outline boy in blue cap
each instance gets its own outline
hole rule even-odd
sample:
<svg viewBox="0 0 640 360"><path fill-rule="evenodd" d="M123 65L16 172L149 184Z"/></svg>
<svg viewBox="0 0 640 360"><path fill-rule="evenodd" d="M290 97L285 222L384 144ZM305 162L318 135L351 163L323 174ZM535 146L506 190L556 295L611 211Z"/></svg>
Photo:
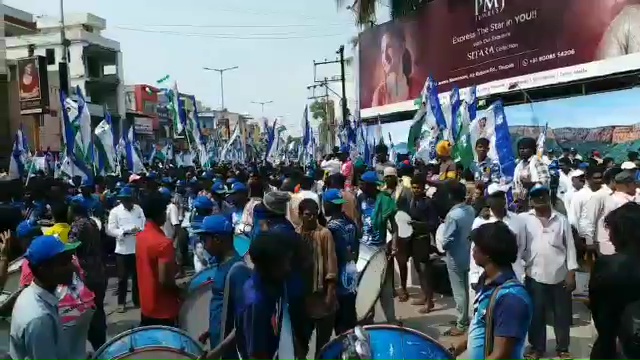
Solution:
<svg viewBox="0 0 640 360"><path fill-rule="evenodd" d="M43 235L36 238L30 245L25 255L34 276L34 281L19 296L13 309L9 341L9 353L12 359L67 359L70 355L70 350L64 339L64 335L58 310L58 299L55 292L58 285L68 285L72 283L73 275L75 270L72 261L73 250L79 247L80 243L65 244L54 236Z"/></svg>
<svg viewBox="0 0 640 360"><path fill-rule="evenodd" d="M205 218L200 228L195 231L200 237L205 250L213 257L218 265L213 281L212 296L210 307L209 331L200 336L201 343L209 340L210 346L213 350L208 354L206 358L238 359L237 353L234 346L229 346L235 344L234 310L238 305L238 299L245 283L251 277L251 270L244 264L243 259L236 251L233 244L234 228L230 221L223 215L213 215Z"/></svg>

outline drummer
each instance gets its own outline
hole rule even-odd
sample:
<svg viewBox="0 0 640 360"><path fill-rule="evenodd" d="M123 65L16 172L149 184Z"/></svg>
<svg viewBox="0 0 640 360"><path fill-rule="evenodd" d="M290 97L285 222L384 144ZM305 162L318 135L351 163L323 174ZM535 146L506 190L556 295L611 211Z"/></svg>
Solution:
<svg viewBox="0 0 640 360"><path fill-rule="evenodd" d="M226 359L237 359L238 357L235 345L234 309L238 306L239 295L244 284L251 277L251 270L244 264L243 259L236 251L233 244L234 228L230 221L223 215L213 215L205 218L200 228L195 231L200 237L206 251L214 258L218 266L213 279L212 296L210 305L209 330L200 336L200 341L204 343L207 339L212 350L206 357L213 359L221 358Z"/></svg>
<svg viewBox="0 0 640 360"><path fill-rule="evenodd" d="M34 276L34 281L19 296L12 312L9 342L9 354L13 360L32 359L70 359L70 349L64 338L61 318L58 311L58 305L59 301L55 294L58 285L66 285L72 282L74 271L72 260L72 253L81 243L64 244L58 237L43 235L35 239L29 247L25 255Z"/></svg>

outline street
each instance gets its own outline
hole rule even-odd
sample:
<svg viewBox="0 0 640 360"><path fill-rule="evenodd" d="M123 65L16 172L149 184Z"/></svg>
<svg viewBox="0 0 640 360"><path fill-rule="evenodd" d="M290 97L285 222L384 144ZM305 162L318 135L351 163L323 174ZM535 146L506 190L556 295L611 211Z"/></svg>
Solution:
<svg viewBox="0 0 640 360"><path fill-rule="evenodd" d="M401 303L396 300L396 315L404 326L418 330L431 337L447 347L459 340L460 338L445 337L440 335L451 326L450 322L456 319L455 306L452 298L437 295L436 307L434 311L425 315L417 312L418 307L410 305L410 302ZM575 359L589 359L590 345L592 343L589 314L585 306L579 302L574 302L574 319L571 331L571 346L570 350ZM108 320L108 336L111 337L137 326L139 322L139 309L129 309L123 314L115 312L116 306L116 299L112 292L115 287L115 278L111 280L105 303ZM555 354L555 343L552 326L547 326L547 356L552 359ZM385 322L379 304L376 309L376 322ZM419 289L413 286L410 290L411 295L415 296ZM310 349L315 349L315 335L310 343ZM310 352L307 358L312 359L314 355ZM459 358L464 359L465 353Z"/></svg>

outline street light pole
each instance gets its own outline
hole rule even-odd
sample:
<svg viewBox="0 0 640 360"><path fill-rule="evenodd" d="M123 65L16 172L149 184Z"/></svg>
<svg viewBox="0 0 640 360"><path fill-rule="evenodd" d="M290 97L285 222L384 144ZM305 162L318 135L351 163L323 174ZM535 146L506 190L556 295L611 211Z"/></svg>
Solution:
<svg viewBox="0 0 640 360"><path fill-rule="evenodd" d="M224 100L224 72L233 70L238 69L238 66L233 66L235 67L221 68L223 69L206 67L202 68L207 71L214 71L219 73L220 75L221 100L221 109L223 110L225 109Z"/></svg>
<svg viewBox="0 0 640 360"><path fill-rule="evenodd" d="M264 107L266 104L270 104L274 102L271 100L267 101L251 101L251 103L256 104L262 105L261 106L261 116L264 117Z"/></svg>

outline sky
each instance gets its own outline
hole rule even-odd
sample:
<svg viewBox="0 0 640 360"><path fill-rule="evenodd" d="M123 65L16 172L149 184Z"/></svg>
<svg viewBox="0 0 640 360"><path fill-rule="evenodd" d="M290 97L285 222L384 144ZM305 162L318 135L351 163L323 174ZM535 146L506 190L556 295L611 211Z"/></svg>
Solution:
<svg viewBox="0 0 640 360"><path fill-rule="evenodd" d="M107 19L107 30L102 34L120 42L123 55L125 80L127 84L153 84L167 74L177 81L180 91L194 95L205 104L214 108L220 108L220 78L217 72L205 72L202 67L223 68L238 66L237 70L224 73L224 88L225 107L231 111L261 116L261 107L251 101L274 101L264 106L264 115L270 118L281 117L292 133L298 133L304 108L312 94L306 88L314 82L314 61L333 60L340 45L344 44L348 54L353 51L349 41L357 32L351 12L338 9L334 0L281 0L275 1L253 0L237 1L217 0L64 0L65 13L88 12ZM3 0L5 4L38 15L59 16L59 0ZM318 77L339 75L339 66L333 65L318 71ZM333 90L340 92L339 84L334 84Z"/></svg>
<svg viewBox="0 0 640 360"><path fill-rule="evenodd" d="M628 125L639 123L640 105L640 87L627 90L617 91L585 96L539 102L532 104L525 104L505 107L506 118L509 125L534 125L534 116L537 120L541 127L547 122L550 128L571 127L579 127L590 128L611 125ZM382 131L386 142L389 133L395 143L406 142L412 120L402 122L382 124ZM374 134L373 127L368 132Z"/></svg>

